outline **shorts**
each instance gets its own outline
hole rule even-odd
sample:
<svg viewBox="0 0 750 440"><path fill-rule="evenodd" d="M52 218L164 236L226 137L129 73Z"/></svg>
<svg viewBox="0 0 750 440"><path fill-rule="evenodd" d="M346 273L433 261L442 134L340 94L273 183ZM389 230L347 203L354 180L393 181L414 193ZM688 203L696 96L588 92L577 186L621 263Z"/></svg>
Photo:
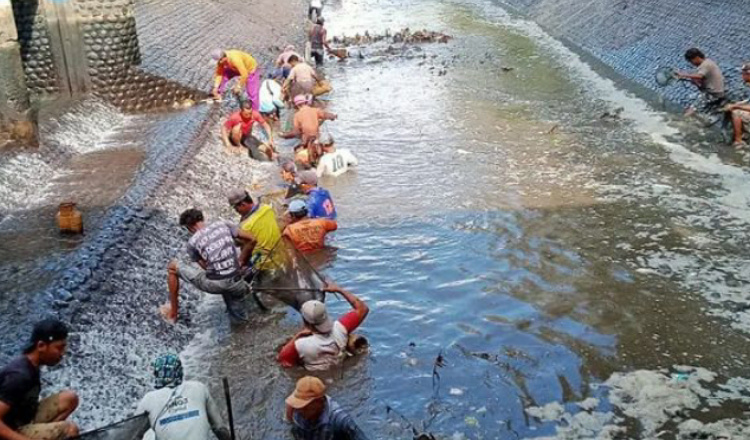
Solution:
<svg viewBox="0 0 750 440"><path fill-rule="evenodd" d="M717 97L712 95L706 94L701 94L701 96L696 100L692 106L693 108L702 113L714 113L724 106L728 103L727 97Z"/></svg>
<svg viewBox="0 0 750 440"><path fill-rule="evenodd" d="M69 422L51 422L60 414L59 403L60 394L54 394L40 401L37 412L32 423L21 427L18 431L21 434L34 440L64 440L67 436Z"/></svg>
<svg viewBox="0 0 750 440"><path fill-rule="evenodd" d="M742 121L743 125L743 130L748 133L750 133L750 112L743 110L733 110L731 115L739 117Z"/></svg>
<svg viewBox="0 0 750 440"><path fill-rule="evenodd" d="M311 52L311 57L315 60L315 64L318 65L323 65L324 63L324 51L323 49L317 50L319 49L313 49Z"/></svg>
<svg viewBox="0 0 750 440"><path fill-rule="evenodd" d="M193 263L185 263L179 262L177 269L179 277L185 281L190 283L198 289L210 294L217 294L222 295L229 314L232 319L243 321L247 321L247 308L245 300L247 295L250 291L249 286L240 276L226 279L214 280L208 278L204 269L197 264Z"/></svg>
<svg viewBox="0 0 750 440"><path fill-rule="evenodd" d="M247 136L243 138L242 145L248 149L248 153L250 157L258 161L269 161L271 160L266 153L265 155L264 149L269 147L264 147L264 143L259 140L253 136Z"/></svg>

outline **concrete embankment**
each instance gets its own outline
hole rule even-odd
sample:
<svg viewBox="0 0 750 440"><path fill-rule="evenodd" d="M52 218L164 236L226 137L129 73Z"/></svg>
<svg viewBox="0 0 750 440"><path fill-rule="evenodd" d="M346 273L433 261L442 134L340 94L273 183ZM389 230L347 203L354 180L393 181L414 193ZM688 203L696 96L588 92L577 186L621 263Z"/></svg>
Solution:
<svg viewBox="0 0 750 440"><path fill-rule="evenodd" d="M750 3L740 0L715 1L703 0L686 2L679 0L645 1L623 0L500 0L500 4L528 16L555 37L565 40L605 63L619 73L643 86L656 90L669 100L682 103L688 101L695 93L694 88L682 87L657 88L653 75L660 66L689 68L682 56L689 47L699 47L723 69L730 89L741 97L744 93L739 72L740 65L750 59L746 44L747 26L746 19L750 14Z"/></svg>

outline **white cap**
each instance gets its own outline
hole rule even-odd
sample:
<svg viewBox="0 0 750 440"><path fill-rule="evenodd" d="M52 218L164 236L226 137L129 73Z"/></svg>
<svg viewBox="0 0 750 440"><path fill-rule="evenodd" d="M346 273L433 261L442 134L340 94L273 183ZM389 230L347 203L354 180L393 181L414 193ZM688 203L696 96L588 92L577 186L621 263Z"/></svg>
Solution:
<svg viewBox="0 0 750 440"><path fill-rule="evenodd" d="M304 321L320 333L330 333L333 328L333 321L329 318L325 304L317 300L309 300L302 305L300 311Z"/></svg>

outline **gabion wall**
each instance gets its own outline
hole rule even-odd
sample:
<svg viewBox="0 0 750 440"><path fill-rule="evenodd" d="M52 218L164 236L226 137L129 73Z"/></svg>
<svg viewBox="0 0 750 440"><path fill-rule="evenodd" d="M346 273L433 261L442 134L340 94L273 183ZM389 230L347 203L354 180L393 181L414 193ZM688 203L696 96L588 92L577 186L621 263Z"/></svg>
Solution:
<svg viewBox="0 0 750 440"><path fill-rule="evenodd" d="M34 94L53 94L60 91L57 73L51 49L46 17L43 8L37 0L14 0L12 4L18 35L27 88Z"/></svg>
<svg viewBox="0 0 750 440"><path fill-rule="evenodd" d="M133 6L133 0L74 0L75 8L79 17L80 28L86 49L86 55L89 75L95 89L107 88L112 86L128 67L141 63Z"/></svg>
<svg viewBox="0 0 750 440"><path fill-rule="evenodd" d="M739 65L750 60L750 47L747 43L749 32L747 20L750 15L750 1L744 0L502 0L500 1L527 15L555 36L564 38L607 64L621 74L645 86L655 90L672 101L686 103L694 98L695 92L693 88L676 85L659 89L654 80L654 73L660 67L691 68L683 58L684 50L696 46L718 63L724 72L732 97L743 98L750 90L741 84Z"/></svg>

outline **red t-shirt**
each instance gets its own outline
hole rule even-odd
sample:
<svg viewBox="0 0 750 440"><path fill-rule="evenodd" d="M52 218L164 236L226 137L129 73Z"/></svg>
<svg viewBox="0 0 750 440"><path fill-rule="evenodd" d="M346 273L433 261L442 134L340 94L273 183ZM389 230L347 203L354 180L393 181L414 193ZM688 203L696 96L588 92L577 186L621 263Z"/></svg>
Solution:
<svg viewBox="0 0 750 440"><path fill-rule="evenodd" d="M287 344L279 353L278 360L283 366L290 366L299 365L301 361L299 354L294 343L291 344ZM351 311L346 314L337 320L347 331L350 334L356 330L362 322L357 311Z"/></svg>
<svg viewBox="0 0 750 440"><path fill-rule="evenodd" d="M230 115L225 123L225 127L230 131L238 124L242 124L241 129L243 135L248 135L251 131L254 123L258 123L263 124L265 121L259 112L253 109L252 114L249 118L243 118L241 110Z"/></svg>

